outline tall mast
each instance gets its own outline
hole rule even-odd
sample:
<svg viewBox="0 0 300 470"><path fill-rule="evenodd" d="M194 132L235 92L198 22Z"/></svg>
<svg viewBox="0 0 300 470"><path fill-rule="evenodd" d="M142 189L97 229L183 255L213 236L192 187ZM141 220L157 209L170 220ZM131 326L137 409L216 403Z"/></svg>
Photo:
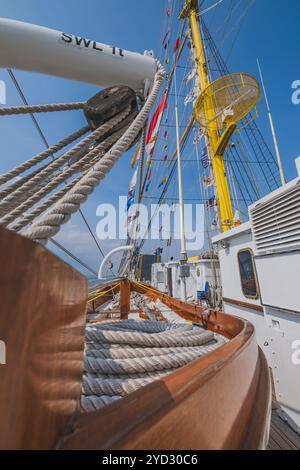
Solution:
<svg viewBox="0 0 300 470"><path fill-rule="evenodd" d="M220 213L220 230L223 232L229 230L233 225L233 211L223 156L218 154L218 150L220 147L220 138L219 131L213 128L213 125L207 125L208 150L211 158ZM180 19L189 18L193 41L196 52L198 74L201 90L202 91L208 88L211 84L207 68L207 60L198 20L199 15L198 0L187 0L180 14ZM213 120L214 114L214 106L212 97L207 96L206 111L206 117L208 121Z"/></svg>
<svg viewBox="0 0 300 470"><path fill-rule="evenodd" d="M184 226L184 208L183 195L182 178L181 155L179 128L178 104L177 89L176 74L176 70L174 75L175 79L175 109L176 131L177 157L178 181L179 202L180 220L180 227L181 249L181 253L180 262L181 266L185 264L187 260L186 242ZM182 301L186 301L187 292L186 289L186 279L182 272L180 274L181 298Z"/></svg>
<svg viewBox="0 0 300 470"><path fill-rule="evenodd" d="M275 130L273 119L270 107L266 89L262 72L259 60L257 58L257 63L260 76L263 90L267 107L267 110L271 129L277 160L279 169L282 186L285 186L286 182L286 181L281 160L281 158L278 143Z"/></svg>

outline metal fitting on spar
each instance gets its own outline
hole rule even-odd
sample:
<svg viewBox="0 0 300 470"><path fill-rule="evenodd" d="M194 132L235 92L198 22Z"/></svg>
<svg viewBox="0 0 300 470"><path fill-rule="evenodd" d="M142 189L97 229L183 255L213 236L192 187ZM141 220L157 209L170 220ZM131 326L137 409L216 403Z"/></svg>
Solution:
<svg viewBox="0 0 300 470"><path fill-rule="evenodd" d="M5 365L6 363L6 345L4 341L0 340L0 365Z"/></svg>
<svg viewBox="0 0 300 470"><path fill-rule="evenodd" d="M12 68L34 72L43 73L92 84L102 87L118 85L126 85L137 91L144 90L145 84L152 85L157 71L157 64L151 52L146 51L144 55L100 43L96 41L35 25L18 21L0 18L0 41L2 45L0 52L0 68Z"/></svg>

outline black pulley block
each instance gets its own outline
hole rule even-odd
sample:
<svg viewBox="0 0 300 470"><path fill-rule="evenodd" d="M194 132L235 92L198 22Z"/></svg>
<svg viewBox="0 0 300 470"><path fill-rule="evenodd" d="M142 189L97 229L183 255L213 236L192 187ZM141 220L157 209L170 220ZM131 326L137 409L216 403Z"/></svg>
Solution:
<svg viewBox="0 0 300 470"><path fill-rule="evenodd" d="M137 103L136 94L132 89L126 86L114 86L105 89L98 93L88 100L84 108L84 111L86 118L93 129L97 128L130 106L131 108L130 115L136 115L138 111L138 107Z"/></svg>

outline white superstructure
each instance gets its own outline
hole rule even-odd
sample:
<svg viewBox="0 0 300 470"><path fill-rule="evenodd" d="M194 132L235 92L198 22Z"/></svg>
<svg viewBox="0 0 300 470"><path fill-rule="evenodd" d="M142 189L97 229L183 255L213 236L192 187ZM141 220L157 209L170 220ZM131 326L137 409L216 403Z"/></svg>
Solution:
<svg viewBox="0 0 300 470"><path fill-rule="evenodd" d="M293 427L300 433L300 174L299 177L265 197L249 207L250 221L231 231L213 238L213 242L218 249L222 282L223 302L225 312L245 318L255 325L258 342L265 353L273 372L276 395L283 414Z"/></svg>
<svg viewBox="0 0 300 470"><path fill-rule="evenodd" d="M187 300L191 302L197 302L199 297L199 293L205 293L206 284L207 282L210 291L209 294L214 293L221 295L220 286L220 276L219 263L217 259L200 259L197 261L188 261L186 265L186 274L185 278L186 282ZM152 285L161 291L179 299L181 298L181 290L180 281L182 268L179 261L171 261L166 263L156 263L152 265Z"/></svg>

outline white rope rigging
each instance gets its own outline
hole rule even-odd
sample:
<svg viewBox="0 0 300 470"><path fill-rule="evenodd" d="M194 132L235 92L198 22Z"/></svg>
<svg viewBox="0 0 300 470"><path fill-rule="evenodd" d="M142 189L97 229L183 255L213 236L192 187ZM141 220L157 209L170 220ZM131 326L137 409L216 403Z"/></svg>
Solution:
<svg viewBox="0 0 300 470"><path fill-rule="evenodd" d="M220 5L225 0L218 0L217 2L209 7L208 7L204 10L200 12L199 11L198 17L203 15Z"/></svg>
<svg viewBox="0 0 300 470"><path fill-rule="evenodd" d="M22 229L47 209L57 203L59 204L27 232L29 237L36 238L33 234L35 229L39 234L47 232L45 238L50 238L57 233L61 224L66 222L70 215L80 209L81 204L110 169L118 158L132 143L141 129L141 122L144 125L165 76L165 70L158 63L158 70L153 88L145 104L130 127L134 111L129 106L82 140L71 149L54 159L53 155L88 132L90 127L86 126L15 168L0 176L0 184L4 184L13 179L47 158L51 156L53 160L32 173L21 178L0 191L2 198L0 205L0 223L18 231ZM87 108L87 103L65 103L67 104L50 105L22 106L11 108L2 108L2 115L52 111ZM60 188L55 194L47 195L64 182L66 187ZM77 173L81 173L69 182L68 178L73 177ZM38 203L31 212L27 211ZM99 143L101 136L106 139ZM55 211L61 211L60 216ZM47 196L46 200L42 201Z"/></svg>
<svg viewBox="0 0 300 470"><path fill-rule="evenodd" d="M7 69L9 75L22 101L25 106L30 106L14 73L11 69ZM30 113L29 115L43 143L47 150L50 146L34 114ZM104 256L104 254L99 243L98 242L88 222L81 209L80 208L79 214L88 230L102 256ZM58 248L68 254L68 256L75 257L68 250L59 243L52 240L53 243L56 244ZM76 257L77 262L86 269L85 263L80 260ZM18 181L10 186L14 186L16 190L16 188L20 186ZM89 266L87 271L94 272ZM20 179L23 180L22 185L25 181L24 177ZM50 155L52 159L54 159L54 155ZM31 177L26 176L27 180ZM87 130L89 130L89 126L87 126ZM9 191L5 193L9 195Z"/></svg>
<svg viewBox="0 0 300 470"><path fill-rule="evenodd" d="M84 126L79 130L62 140L56 144L41 152L27 161L19 165L10 171L0 176L0 183L1 185L18 176L22 173L28 170L37 164L41 162L59 151L76 140L84 135L90 130L90 126ZM0 195L2 195L1 191Z"/></svg>
<svg viewBox="0 0 300 470"><path fill-rule="evenodd" d="M71 215L79 210L81 204L85 202L88 196L92 193L94 189L111 169L123 153L125 152L135 139L140 131L143 127L158 94L161 86L165 78L165 71L162 66L158 62L158 69L152 90L147 100L136 118L119 140L115 144L82 178L61 200L60 202L39 220L33 224L29 230L24 235L32 239L47 240L59 232L61 225L65 223L69 220Z"/></svg>
<svg viewBox="0 0 300 470"><path fill-rule="evenodd" d="M35 176L14 192L6 197L0 204L0 212L2 214L4 210L7 214L0 221L2 225L6 226L52 191L56 187L78 171L84 171L91 167L100 156L122 135L125 129L122 129L108 138L103 142L94 148L78 161L66 167L64 171L60 172L45 185L45 183L50 176L63 165L67 163L83 149L87 148L103 135L128 116L130 109L127 109L92 133L72 149L56 159ZM28 198L28 194L32 194L32 196ZM28 216L32 221L32 215ZM25 201L24 203L20 205L21 201ZM37 191L40 186L42 188Z"/></svg>
<svg viewBox="0 0 300 470"><path fill-rule="evenodd" d="M77 103L67 103L53 104L35 105L31 105L11 107L0 107L0 116L37 113L63 111L78 110L82 109L87 106L85 102L79 102Z"/></svg>

